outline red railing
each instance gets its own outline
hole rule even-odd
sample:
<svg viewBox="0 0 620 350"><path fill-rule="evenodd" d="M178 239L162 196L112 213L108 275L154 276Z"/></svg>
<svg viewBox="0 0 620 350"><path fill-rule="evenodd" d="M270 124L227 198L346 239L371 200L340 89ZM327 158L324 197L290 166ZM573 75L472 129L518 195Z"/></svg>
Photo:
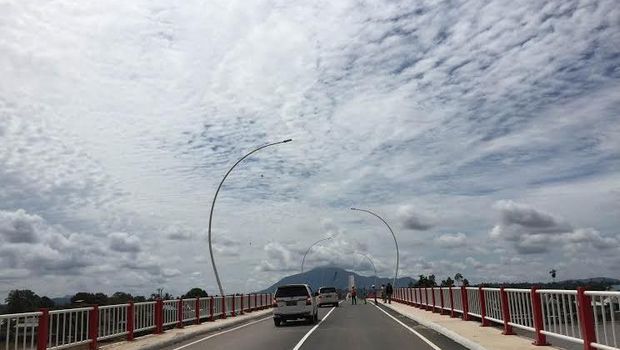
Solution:
<svg viewBox="0 0 620 350"><path fill-rule="evenodd" d="M161 334L166 328L181 327L191 324L199 324L203 321L213 321L217 318L232 317L246 313L271 307L272 294L248 294L242 295L167 300L160 300L138 303L131 302L118 305L95 306L58 310L41 309L37 312L16 314L0 315L0 332L3 337L2 350L57 350L88 345L91 350L97 349L98 341L123 337L130 341L138 335L150 333Z"/></svg>
<svg viewBox="0 0 620 350"><path fill-rule="evenodd" d="M534 345L549 345L547 336L583 345L584 350L602 349L607 350L620 350L620 292L609 291L605 292L587 291L583 289L573 290L543 290L535 288L524 289L470 287L425 287L423 288L397 288L395 301L434 312L449 311L449 317L456 317L459 313L464 321L476 319L483 326L502 325L504 335L514 335L513 327L534 332Z"/></svg>

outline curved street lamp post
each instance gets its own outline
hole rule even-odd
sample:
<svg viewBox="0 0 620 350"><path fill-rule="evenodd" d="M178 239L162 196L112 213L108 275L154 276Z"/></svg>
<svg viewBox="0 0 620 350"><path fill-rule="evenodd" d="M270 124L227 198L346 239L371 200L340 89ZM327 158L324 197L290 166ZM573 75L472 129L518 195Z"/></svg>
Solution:
<svg viewBox="0 0 620 350"><path fill-rule="evenodd" d="M358 211L360 211L368 213L376 217L380 220L386 225L393 237L396 249L396 266L394 278L393 287L396 288L396 283L398 274L399 264L399 252L397 240L395 235L393 231L387 222L381 217L375 213L369 210L355 208L351 208L351 210Z"/></svg>
<svg viewBox="0 0 620 350"><path fill-rule="evenodd" d="M305 272L304 271L304 265L307 254L310 252L311 248L320 243L324 241L333 239L333 236L329 236L331 237L324 238L317 241L310 246L305 253L302 259L301 268L301 273Z"/></svg>
<svg viewBox="0 0 620 350"><path fill-rule="evenodd" d="M376 268L374 263L371 258L367 255L360 252L355 252L358 254L366 258L370 263L373 268L375 276L374 280L375 282L374 284L376 287L377 283L377 277L378 277Z"/></svg>
<svg viewBox="0 0 620 350"><path fill-rule="evenodd" d="M215 264L213 252L212 247L212 241L211 239L212 235L211 230L212 224L212 220L214 209L215 203L219 192L224 182L233 169L242 161L254 153L262 149L272 146L285 143L292 141L292 139L287 139L282 141L268 144L259 147L248 153L237 161L226 173L220 183L218 187L214 196L210 212L208 228L208 239L209 251L214 272L220 293L220 295L224 296L224 292L222 286L217 269Z"/></svg>

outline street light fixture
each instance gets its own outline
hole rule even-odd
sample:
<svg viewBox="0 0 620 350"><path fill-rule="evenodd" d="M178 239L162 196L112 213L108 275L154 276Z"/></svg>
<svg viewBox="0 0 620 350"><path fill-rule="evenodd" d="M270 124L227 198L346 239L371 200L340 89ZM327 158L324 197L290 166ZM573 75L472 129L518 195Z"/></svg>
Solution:
<svg viewBox="0 0 620 350"><path fill-rule="evenodd" d="M282 141L281 141L264 145L255 149L244 156L237 161L226 173L220 183L218 187L214 196L210 212L208 228L208 239L209 251L214 272L220 293L220 295L224 296L224 292L222 286L216 266L213 253L212 246L212 241L211 239L212 235L211 230L212 224L212 220L214 209L215 203L219 192L224 182L233 169L242 161L254 153L262 149L275 145L287 143L292 141L292 139L287 139Z"/></svg>
<svg viewBox="0 0 620 350"><path fill-rule="evenodd" d="M311 248L320 243L324 241L333 239L334 236L329 236L329 237L321 239L312 244L307 250L304 255L302 259L301 269L301 273L305 272L304 271L304 265L307 254L310 252Z"/></svg>
<svg viewBox="0 0 620 350"><path fill-rule="evenodd" d="M395 235L393 231L387 222L381 217L377 214L369 210L354 208L349 208L352 210L356 211L360 211L368 213L376 217L380 220L386 225L393 237L396 249L396 266L394 278L393 287L396 288L396 283L398 274L399 264L399 252L397 240Z"/></svg>

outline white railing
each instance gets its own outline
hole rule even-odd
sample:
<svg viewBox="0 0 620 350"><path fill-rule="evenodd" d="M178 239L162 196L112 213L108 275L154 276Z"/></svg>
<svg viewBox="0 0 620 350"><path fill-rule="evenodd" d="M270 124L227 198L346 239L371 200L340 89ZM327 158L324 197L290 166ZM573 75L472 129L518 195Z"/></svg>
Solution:
<svg viewBox="0 0 620 350"><path fill-rule="evenodd" d="M507 335L513 334L513 327L533 332L535 339L534 343L538 345L548 344L546 336L584 345L585 349L620 350L620 292L586 291L582 288L575 290L550 290L503 288L458 287L422 288L404 288L398 290L399 300L406 303L413 302L415 306L429 309L435 297L435 309L448 310L461 313L465 321L469 319L466 315L478 317L484 326L490 325L490 321L504 326L503 333ZM464 304L463 296L467 297L467 303Z"/></svg>
<svg viewBox="0 0 620 350"><path fill-rule="evenodd" d="M483 288L482 290L484 294L485 304L485 319L502 324L503 324L503 315L501 303L501 296L499 288Z"/></svg>
<svg viewBox="0 0 620 350"><path fill-rule="evenodd" d="M213 315L214 317L218 317L222 315L222 307L223 297L219 296L213 298L214 304L214 310Z"/></svg>
<svg viewBox="0 0 620 350"><path fill-rule="evenodd" d="M156 327L155 320L155 308L156 302L152 301L150 302L146 302L138 303L134 304L135 309L134 313L135 324L134 322L135 327L134 331L138 332L152 329Z"/></svg>
<svg viewBox="0 0 620 350"><path fill-rule="evenodd" d="M196 298L191 298L187 299L182 299L183 304L182 305L182 321L185 322L191 321L195 321L196 317Z"/></svg>
<svg viewBox="0 0 620 350"><path fill-rule="evenodd" d="M35 312L0 315L0 350L58 350L86 344L96 346L96 342L125 336L131 340L136 332L142 333L153 329L157 333L163 332L165 326L175 325L182 326L187 323L199 323L204 319L211 319L222 315L222 306L226 305L227 316L270 306L273 297L269 294L257 294L220 297L195 298L123 304L115 305L87 307L49 311L45 309Z"/></svg>
<svg viewBox="0 0 620 350"><path fill-rule="evenodd" d="M554 337L578 343L583 343L580 332L580 323L577 313L577 291L571 290L538 290L537 293L541 296L544 329L540 333Z"/></svg>
<svg viewBox="0 0 620 350"><path fill-rule="evenodd" d="M531 289L516 289L506 288L505 291L508 295L508 302L510 318L509 325L518 328L530 331L535 331L534 327L532 310L531 299Z"/></svg>
<svg viewBox="0 0 620 350"><path fill-rule="evenodd" d="M206 297L208 298L200 298L199 302L200 304L200 311L199 315L200 319L209 317L210 315L211 297Z"/></svg>
<svg viewBox="0 0 620 350"><path fill-rule="evenodd" d="M479 291L477 287L466 287L467 298L468 302L468 314L473 316L480 317L481 317L481 307L479 295Z"/></svg>
<svg viewBox="0 0 620 350"><path fill-rule="evenodd" d="M441 306L441 298L440 289L438 288L433 288L432 291L433 295L432 293L431 303L434 304L435 307L440 308ZM434 303L433 301L434 299Z"/></svg>
<svg viewBox="0 0 620 350"><path fill-rule="evenodd" d="M450 290L451 291L454 305L454 310L462 314L464 311L463 307L463 303L461 289L456 287L451 287Z"/></svg>
<svg viewBox="0 0 620 350"><path fill-rule="evenodd" d="M596 334L596 342L591 344L598 349L609 349L618 348L620 344L620 292L608 292L586 291L585 294L590 296L593 312Z"/></svg>
<svg viewBox="0 0 620 350"><path fill-rule="evenodd" d="M39 316L43 313L39 312L29 312L31 313L12 314L0 315L0 344L0 349L5 350L25 350L36 349L37 341L37 336L36 338Z"/></svg>
<svg viewBox="0 0 620 350"><path fill-rule="evenodd" d="M99 306L98 319L98 340L103 340L120 336L127 334L127 309L130 304L121 304L119 305Z"/></svg>
<svg viewBox="0 0 620 350"><path fill-rule="evenodd" d="M47 347L49 349L61 349L76 345L87 343L89 342L90 317L93 307L78 308L63 310L54 310L49 312L49 325Z"/></svg>
<svg viewBox="0 0 620 350"><path fill-rule="evenodd" d="M442 309L447 310L449 310L448 311L452 309L453 305L451 305L450 299L451 289L447 287L443 288L441 288L441 295L443 299L443 305Z"/></svg>
<svg viewBox="0 0 620 350"><path fill-rule="evenodd" d="M179 300L163 300L163 326L166 326L176 324L178 321L178 304Z"/></svg>

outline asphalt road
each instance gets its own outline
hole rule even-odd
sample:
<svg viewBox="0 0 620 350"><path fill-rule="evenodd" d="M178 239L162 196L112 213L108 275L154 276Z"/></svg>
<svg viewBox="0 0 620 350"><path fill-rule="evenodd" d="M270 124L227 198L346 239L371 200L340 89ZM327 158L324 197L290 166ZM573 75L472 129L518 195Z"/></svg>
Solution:
<svg viewBox="0 0 620 350"><path fill-rule="evenodd" d="M453 341L388 309L375 307L373 303L353 305L343 303L339 308L319 308L319 317L321 321L318 325L310 325L303 322L287 322L284 326L276 328L271 317L259 320L197 338L165 349L166 350L202 350L263 349L267 350L292 349L336 349L340 350L353 349L381 349L450 350L462 350L467 349Z"/></svg>

